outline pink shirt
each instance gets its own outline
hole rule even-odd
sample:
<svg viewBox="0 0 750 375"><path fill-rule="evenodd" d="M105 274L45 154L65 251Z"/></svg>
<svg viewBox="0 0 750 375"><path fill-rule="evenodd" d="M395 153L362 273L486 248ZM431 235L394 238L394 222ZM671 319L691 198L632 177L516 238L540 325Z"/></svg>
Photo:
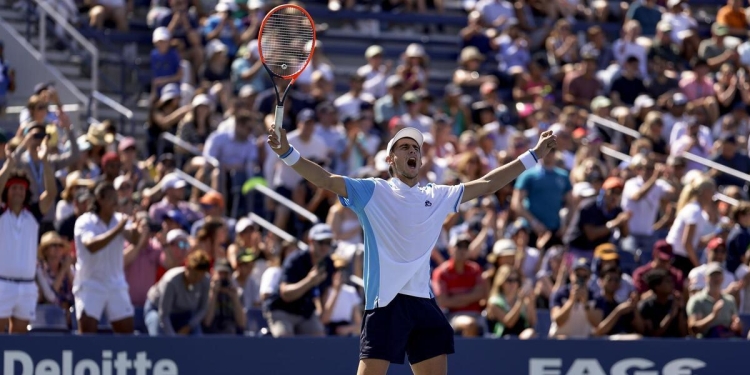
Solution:
<svg viewBox="0 0 750 375"><path fill-rule="evenodd" d="M161 262L160 258L161 252L161 245L157 239L151 238L147 246L140 250L136 258L129 265L125 266L125 274L126 280L129 286L129 292L132 304L137 307L145 306L147 293L149 289L157 280L157 269ZM126 247L130 245L126 242Z"/></svg>
<svg viewBox="0 0 750 375"><path fill-rule="evenodd" d="M705 77L700 81L697 80L695 75L681 80L679 85L684 95L691 101L715 95L715 92L713 88L713 83L710 79Z"/></svg>

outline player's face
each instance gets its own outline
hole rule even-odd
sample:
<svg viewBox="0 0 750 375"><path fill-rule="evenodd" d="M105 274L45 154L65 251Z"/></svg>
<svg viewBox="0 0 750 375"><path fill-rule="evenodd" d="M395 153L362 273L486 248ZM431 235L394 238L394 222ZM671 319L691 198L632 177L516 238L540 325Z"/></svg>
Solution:
<svg viewBox="0 0 750 375"><path fill-rule="evenodd" d="M422 163L421 156L421 150L417 142L410 138L403 138L396 142L396 143L393 147L389 162L393 167L395 171L395 175L404 177L408 179L413 179L417 177Z"/></svg>

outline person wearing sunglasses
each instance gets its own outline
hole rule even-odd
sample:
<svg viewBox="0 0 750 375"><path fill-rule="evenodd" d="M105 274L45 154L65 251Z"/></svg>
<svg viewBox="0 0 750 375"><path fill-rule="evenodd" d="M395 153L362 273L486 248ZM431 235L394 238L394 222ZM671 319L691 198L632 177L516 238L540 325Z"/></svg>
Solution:
<svg viewBox="0 0 750 375"><path fill-rule="evenodd" d="M599 195L588 199L581 202L574 213L563 240L565 244L569 246L569 260L576 259L583 257L591 262L596 247L602 244L611 242L616 230L619 230L621 239L629 234L628 222L633 214L629 211L624 211L620 206L625 181L617 177L609 177L604 183Z"/></svg>

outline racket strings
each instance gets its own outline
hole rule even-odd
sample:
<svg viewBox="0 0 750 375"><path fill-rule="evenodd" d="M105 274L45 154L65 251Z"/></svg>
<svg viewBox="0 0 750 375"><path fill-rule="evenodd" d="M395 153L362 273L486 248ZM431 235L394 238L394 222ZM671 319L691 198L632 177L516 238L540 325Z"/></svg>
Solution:
<svg viewBox="0 0 750 375"><path fill-rule="evenodd" d="M309 46L314 38L314 27L308 17L300 10L293 8L286 8L269 15L263 26L261 41L262 56L265 64L273 73L282 76L291 76L301 71L304 67L311 53Z"/></svg>

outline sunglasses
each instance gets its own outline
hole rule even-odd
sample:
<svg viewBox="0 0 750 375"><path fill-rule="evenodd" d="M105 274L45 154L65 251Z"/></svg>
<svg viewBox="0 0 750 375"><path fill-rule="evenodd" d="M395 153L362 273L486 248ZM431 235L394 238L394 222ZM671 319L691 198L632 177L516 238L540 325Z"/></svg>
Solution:
<svg viewBox="0 0 750 375"><path fill-rule="evenodd" d="M332 245L332 241L330 240L323 240L319 241L316 241L317 244L325 246L330 246Z"/></svg>

